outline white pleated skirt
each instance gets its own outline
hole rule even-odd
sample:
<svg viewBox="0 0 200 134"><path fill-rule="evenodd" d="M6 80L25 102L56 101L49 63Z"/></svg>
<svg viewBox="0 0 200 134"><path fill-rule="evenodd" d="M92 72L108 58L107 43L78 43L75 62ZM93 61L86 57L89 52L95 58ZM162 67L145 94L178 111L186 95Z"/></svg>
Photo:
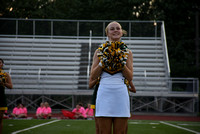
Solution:
<svg viewBox="0 0 200 134"><path fill-rule="evenodd" d="M97 94L96 103L96 111L95 116L98 117L130 117L130 103L129 96L128 92L127 87L124 83L124 79L118 78L114 79L101 79Z"/></svg>

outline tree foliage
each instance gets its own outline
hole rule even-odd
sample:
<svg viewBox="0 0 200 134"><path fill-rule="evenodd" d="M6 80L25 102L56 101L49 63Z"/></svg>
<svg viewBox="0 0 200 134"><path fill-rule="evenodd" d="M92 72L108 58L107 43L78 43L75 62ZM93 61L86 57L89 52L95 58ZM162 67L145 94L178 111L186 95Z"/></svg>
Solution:
<svg viewBox="0 0 200 134"><path fill-rule="evenodd" d="M199 68L194 64L196 63L195 54L195 31L200 29L195 29L195 14L198 10L200 5L197 0L183 0L179 1L173 0L113 0L2 0L0 7L0 17L5 18L32 18L55 19L65 19L88 20L163 20L165 23L169 53L171 69L172 70L171 75L177 77L199 77L200 79Z"/></svg>

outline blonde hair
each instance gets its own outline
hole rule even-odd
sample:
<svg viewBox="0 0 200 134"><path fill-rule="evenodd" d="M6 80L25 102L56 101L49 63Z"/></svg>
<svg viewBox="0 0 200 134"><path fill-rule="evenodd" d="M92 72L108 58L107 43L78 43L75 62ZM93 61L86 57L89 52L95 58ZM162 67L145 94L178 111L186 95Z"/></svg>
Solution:
<svg viewBox="0 0 200 134"><path fill-rule="evenodd" d="M115 23L119 24L121 29L122 29L122 31L123 35L127 35L127 31L123 29L122 28L121 24L116 21L114 21L110 22L106 27L105 30L106 36L108 33L108 28L110 24Z"/></svg>

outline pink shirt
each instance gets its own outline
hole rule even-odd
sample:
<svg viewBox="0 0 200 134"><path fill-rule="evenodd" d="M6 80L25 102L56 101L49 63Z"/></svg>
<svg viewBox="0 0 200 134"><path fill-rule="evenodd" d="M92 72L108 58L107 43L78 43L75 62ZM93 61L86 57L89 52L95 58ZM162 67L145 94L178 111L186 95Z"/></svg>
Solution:
<svg viewBox="0 0 200 134"><path fill-rule="evenodd" d="M86 115L91 116L93 116L93 109L91 109L87 108L86 111Z"/></svg>
<svg viewBox="0 0 200 134"><path fill-rule="evenodd" d="M13 114L18 115L20 115L22 113L22 109L17 107L16 106L13 110Z"/></svg>
<svg viewBox="0 0 200 134"><path fill-rule="evenodd" d="M82 106L78 111L77 108L74 108L72 112L75 112L73 113L77 112L82 114L85 119L87 117L86 114L85 110Z"/></svg>
<svg viewBox="0 0 200 134"><path fill-rule="evenodd" d="M80 108L78 111L77 108L75 108L71 111L75 113L76 112L80 112Z"/></svg>
<svg viewBox="0 0 200 134"><path fill-rule="evenodd" d="M50 107L46 107L48 108L44 107L43 112L45 114L50 114L52 111Z"/></svg>
<svg viewBox="0 0 200 134"><path fill-rule="evenodd" d="M36 113L37 114L42 114L43 112L44 107L38 107Z"/></svg>
<svg viewBox="0 0 200 134"><path fill-rule="evenodd" d="M21 114L27 114L27 108L25 107L23 108L21 108Z"/></svg>
<svg viewBox="0 0 200 134"><path fill-rule="evenodd" d="M84 117L86 118L87 116L86 117L86 112L84 107L81 107L80 109L83 116Z"/></svg>

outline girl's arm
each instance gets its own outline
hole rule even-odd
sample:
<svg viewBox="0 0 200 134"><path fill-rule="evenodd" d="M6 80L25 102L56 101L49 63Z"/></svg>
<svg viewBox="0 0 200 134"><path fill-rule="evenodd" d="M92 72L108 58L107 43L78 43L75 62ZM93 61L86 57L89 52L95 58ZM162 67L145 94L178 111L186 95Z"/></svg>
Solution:
<svg viewBox="0 0 200 134"><path fill-rule="evenodd" d="M123 69L122 72L123 75L129 82L132 81L133 75L133 56L131 51L129 49L129 54L126 64Z"/></svg>
<svg viewBox="0 0 200 134"><path fill-rule="evenodd" d="M100 60L99 59L97 55L98 51L98 49L97 49L94 54L93 58L93 62L90 73L90 79L92 83L94 81L92 80L97 80L100 75L101 75L102 71L102 67L100 66L99 65Z"/></svg>
<svg viewBox="0 0 200 134"><path fill-rule="evenodd" d="M10 75L7 73L6 72L7 78L5 84L6 87L10 89L14 88L13 87L12 81Z"/></svg>
<svg viewBox="0 0 200 134"><path fill-rule="evenodd" d="M129 91L136 93L136 91L135 86L134 86L132 81L129 81L129 85L130 85Z"/></svg>
<svg viewBox="0 0 200 134"><path fill-rule="evenodd" d="M90 89L94 87L94 86L98 80L98 79L93 80L92 78L91 80L91 76L89 82L89 87Z"/></svg>

